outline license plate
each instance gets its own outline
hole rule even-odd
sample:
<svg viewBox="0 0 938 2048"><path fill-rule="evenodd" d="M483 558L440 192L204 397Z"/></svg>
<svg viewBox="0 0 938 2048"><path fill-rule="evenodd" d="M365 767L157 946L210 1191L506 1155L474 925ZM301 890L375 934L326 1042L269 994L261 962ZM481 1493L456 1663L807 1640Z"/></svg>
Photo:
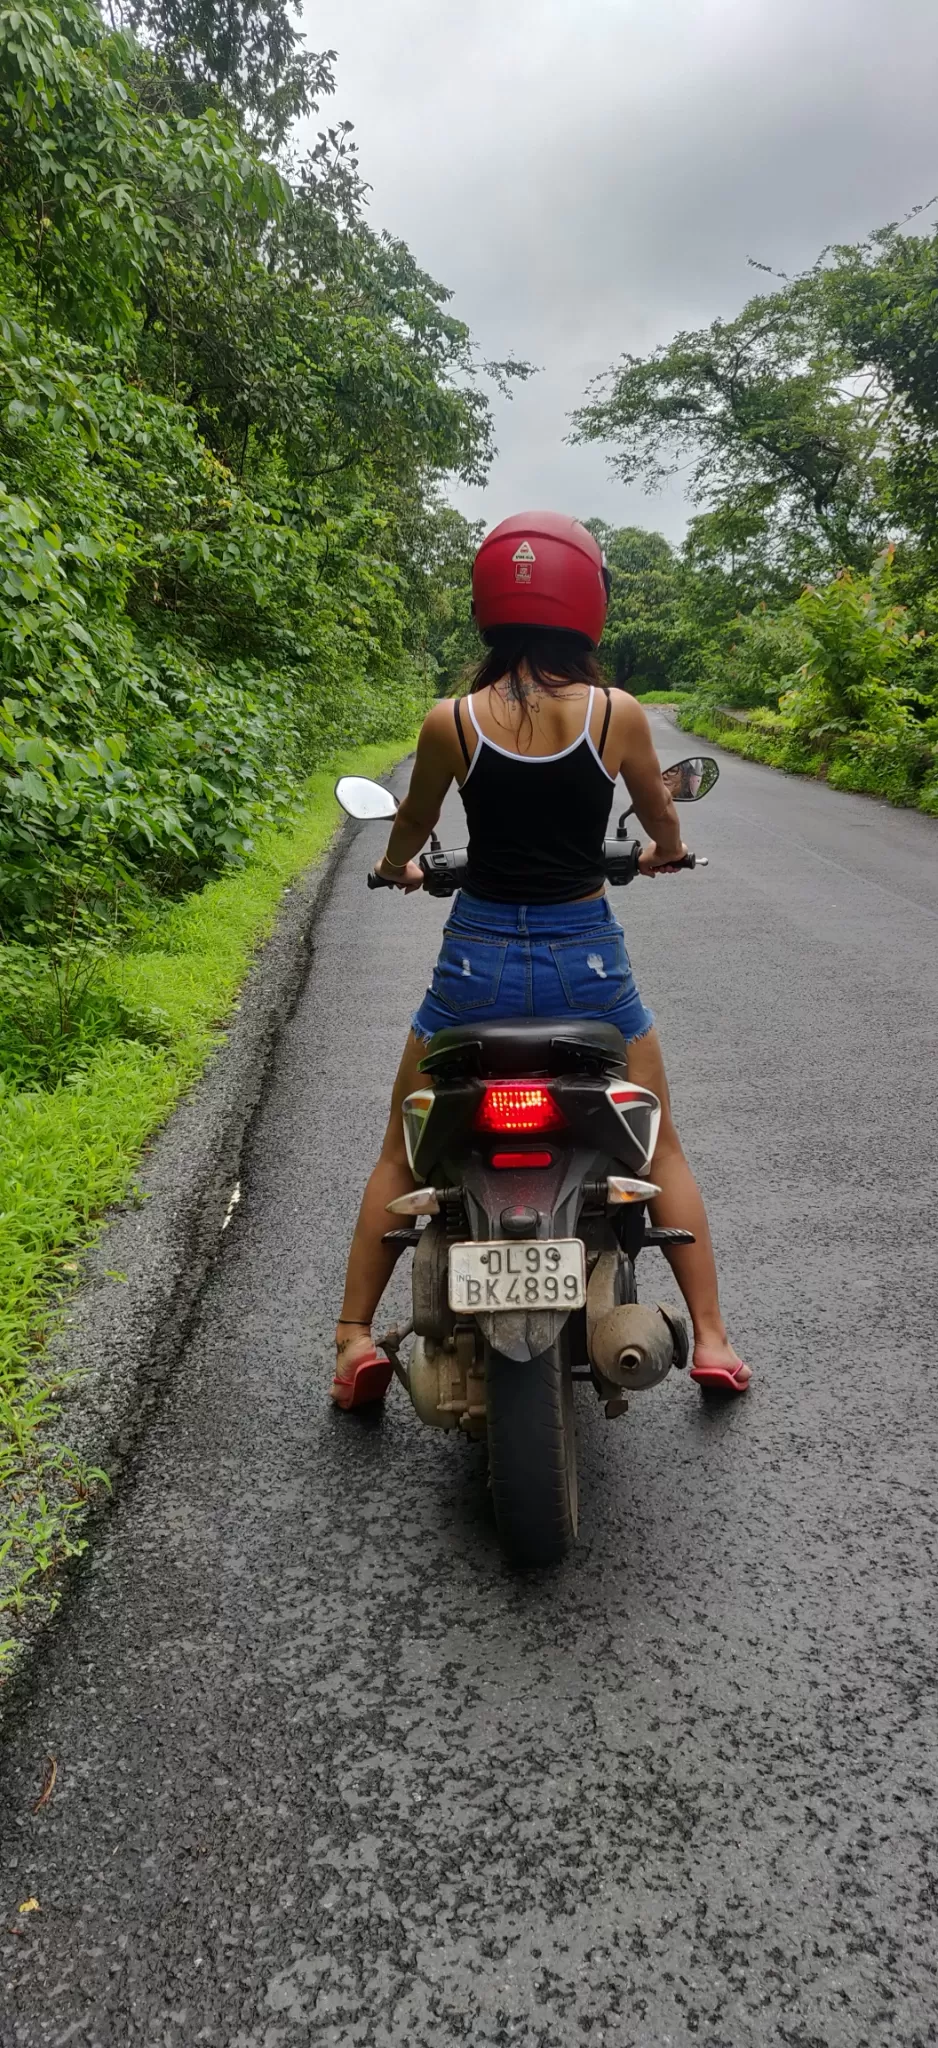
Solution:
<svg viewBox="0 0 938 2048"><path fill-rule="evenodd" d="M456 1244L449 1251L449 1305L456 1314L556 1309L569 1310L583 1307L586 1297L585 1253L581 1240L548 1240Z"/></svg>

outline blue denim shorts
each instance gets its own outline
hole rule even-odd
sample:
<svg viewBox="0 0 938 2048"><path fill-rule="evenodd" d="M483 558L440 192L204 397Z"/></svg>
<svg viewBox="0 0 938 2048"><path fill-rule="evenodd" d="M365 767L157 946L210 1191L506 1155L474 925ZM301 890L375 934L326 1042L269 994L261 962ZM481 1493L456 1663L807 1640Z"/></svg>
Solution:
<svg viewBox="0 0 938 2048"><path fill-rule="evenodd" d="M643 1003L634 979L621 928L606 897L553 905L517 905L483 900L461 891L455 898L430 986L412 1021L415 1034L423 1040L452 1025L492 1022L505 1017L544 1016L555 1018L601 1019L618 1027L627 1042L644 1036L654 1025L654 1015Z"/></svg>

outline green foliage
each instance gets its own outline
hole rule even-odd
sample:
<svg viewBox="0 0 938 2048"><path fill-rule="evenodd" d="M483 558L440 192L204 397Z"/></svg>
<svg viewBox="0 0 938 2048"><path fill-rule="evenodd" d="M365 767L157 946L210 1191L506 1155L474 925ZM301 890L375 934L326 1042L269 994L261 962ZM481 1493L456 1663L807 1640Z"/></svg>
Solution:
<svg viewBox="0 0 938 2048"><path fill-rule="evenodd" d="M321 97L332 92L334 51L319 55L304 51L283 0L269 0L261 7L256 0L228 0L223 10L209 0L133 0L124 17L155 53L184 106L192 110L213 106L241 115L255 140L272 149L280 148L294 119L317 111Z"/></svg>
<svg viewBox="0 0 938 2048"><path fill-rule="evenodd" d="M633 691L644 705L649 706L659 705L677 708L690 699L690 692L670 689L647 689L640 687Z"/></svg>
<svg viewBox="0 0 938 2048"><path fill-rule="evenodd" d="M48 303L70 331L116 345L131 326L149 273L174 251L227 272L238 256L239 229L248 228L255 238L285 200L283 181L213 109L189 119L167 106L155 111L133 84L134 46L128 35L107 30L88 0L66 0L41 7L24 3L0 8L0 221L34 308L36 327Z"/></svg>
<svg viewBox="0 0 938 2048"><path fill-rule="evenodd" d="M872 578L860 580L846 571L822 589L807 588L795 607L806 636L807 654L799 675L783 698L783 706L798 727L820 742L863 726L880 733L898 733L910 725L912 658L924 635L911 635L905 609L891 602L889 553L878 561Z"/></svg>
<svg viewBox="0 0 938 2048"><path fill-rule="evenodd" d="M424 650L435 671L437 694L453 693L468 668L480 659L483 649L472 615L471 571L484 531L482 523L470 523L450 506L439 505L426 525L424 545L415 569L421 580L416 609L425 622Z"/></svg>
<svg viewBox="0 0 938 2048"><path fill-rule="evenodd" d="M202 0L141 4L128 17L146 43L108 29L88 0L0 10L0 876L0 943L42 951L63 1039L87 1029L94 973L148 903L192 888L249 854L257 833L284 816L313 765L339 747L409 734L445 665L467 567L469 527L437 502L437 481L447 470L480 481L491 453L491 419L468 332L403 244L368 229L348 130L331 131L284 174L260 153L332 88L331 57L304 54L281 0L218 11ZM526 365L486 366L502 389Z"/></svg>
<svg viewBox="0 0 938 2048"><path fill-rule="evenodd" d="M701 693L709 700L747 709L766 708L777 710L780 697L795 684L798 674L809 655L810 643L803 618L794 605L775 612L762 603L755 610L734 620L709 650L700 675Z"/></svg>
<svg viewBox="0 0 938 2048"><path fill-rule="evenodd" d="M611 574L611 594L602 643L602 656L616 686L634 691L673 684L682 673L688 640L681 612L680 562L663 536L637 528L613 529L600 520L586 522L604 550Z"/></svg>
<svg viewBox="0 0 938 2048"><path fill-rule="evenodd" d="M688 722L711 720L704 733L761 759L801 772L824 773L835 786L869 791L899 802L933 807L930 793L938 777L938 717L930 690L934 652L929 635L914 625L906 609L895 602L891 551L885 552L867 579L845 572L821 588L807 587L795 604L775 613L762 608L734 625L724 659L711 661L701 693L688 708ZM724 713L727 706L750 707L745 724L734 729Z"/></svg>
<svg viewBox="0 0 938 2048"><path fill-rule="evenodd" d="M690 464L695 495L729 509L758 500L771 514L776 549L785 556L794 550L807 572L848 564L867 567L884 534L881 492L880 402L874 390L853 388L850 348L823 316L823 303L811 287L799 282L767 298L753 299L733 322L716 321L707 331L680 335L645 359L628 356L595 389L588 403L574 417L575 439L612 443L614 466L625 481L643 480L651 488Z"/></svg>
<svg viewBox="0 0 938 2048"><path fill-rule="evenodd" d="M54 991L43 984L44 961L34 948L0 950L0 1326L0 1497L5 1505L5 1527L0 1527L0 1609L16 1611L42 1593L44 1573L68 1554L85 1501L100 1483L59 1441L57 1404L64 1387L42 1350L60 1303L78 1277L80 1257L107 1205L128 1193L141 1148L206 1063L257 945L271 930L283 889L322 852L341 816L332 791L336 772L383 773L406 748L401 741L337 756L333 767L312 777L292 825L264 833L242 869L141 920L126 950L109 954L76 1031L64 1049L51 1021L43 1035L43 1011L54 1006Z"/></svg>
<svg viewBox="0 0 938 2048"><path fill-rule="evenodd" d="M859 374L866 378L877 396L890 457L885 496L893 519L917 539L933 573L938 559L938 232L923 237L889 226L856 247L836 247L825 252L812 274L811 286L831 323L841 334Z"/></svg>
<svg viewBox="0 0 938 2048"><path fill-rule="evenodd" d="M892 226L858 247L826 250L814 268L702 333L682 335L644 360L627 356L575 417L576 437L609 441L621 475L655 484L690 460L694 491L701 503L671 577L647 586L652 644L657 633L666 678L693 688L685 721L762 760L933 810L938 800L938 235L907 234ZM610 607L610 622L639 611L627 576L624 597ZM640 641L635 631L626 641L626 662Z"/></svg>

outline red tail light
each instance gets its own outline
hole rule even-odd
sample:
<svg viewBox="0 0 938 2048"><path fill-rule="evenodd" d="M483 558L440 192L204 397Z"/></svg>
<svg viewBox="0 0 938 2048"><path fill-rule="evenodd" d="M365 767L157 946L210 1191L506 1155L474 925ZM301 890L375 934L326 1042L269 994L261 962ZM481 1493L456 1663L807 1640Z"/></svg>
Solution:
<svg viewBox="0 0 938 2048"><path fill-rule="evenodd" d="M475 1130L502 1134L543 1133L564 1127L566 1120L549 1088L536 1083L506 1082L487 1086L475 1117Z"/></svg>
<svg viewBox="0 0 938 2048"><path fill-rule="evenodd" d="M540 1168L550 1167L554 1156L548 1151L538 1151L530 1150L515 1152L497 1152L492 1155L491 1164L493 1168L502 1170Z"/></svg>

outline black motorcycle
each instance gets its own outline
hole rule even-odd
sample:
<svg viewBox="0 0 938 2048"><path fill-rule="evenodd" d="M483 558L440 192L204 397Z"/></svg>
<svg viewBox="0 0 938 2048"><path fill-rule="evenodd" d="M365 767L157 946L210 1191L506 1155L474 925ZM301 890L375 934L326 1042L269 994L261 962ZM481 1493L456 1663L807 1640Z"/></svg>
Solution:
<svg viewBox="0 0 938 2048"><path fill-rule="evenodd" d="M492 1499L500 1538L512 1561L541 1566L560 1561L576 1538L578 1517L574 1381L589 1380L611 1419L625 1413L631 1394L655 1385L687 1361L689 1345L683 1313L665 1303L652 1308L637 1301L635 1261L645 1246L694 1241L689 1232L652 1226L645 1207L659 1190L646 1179L661 1121L655 1094L628 1080L626 1043L615 1026L599 1021L526 1017L448 1028L435 1034L421 1065L427 1081L403 1105L407 1151L417 1188L389 1206L399 1220L385 1242L413 1250L413 1322L380 1340L423 1423L487 1438ZM393 818L396 800L379 784L348 776L335 785L341 807L358 820ZM429 894L448 898L465 881L466 851L444 851L435 834L420 861ZM720 773L714 759L699 757L677 763L664 774L674 801L696 801L712 788ZM607 879L616 887L634 880L642 847L628 832L628 810L604 848ZM400 1353L411 1333L415 1340L406 1362ZM690 852L679 865L706 865ZM371 872L368 887L389 886Z"/></svg>

